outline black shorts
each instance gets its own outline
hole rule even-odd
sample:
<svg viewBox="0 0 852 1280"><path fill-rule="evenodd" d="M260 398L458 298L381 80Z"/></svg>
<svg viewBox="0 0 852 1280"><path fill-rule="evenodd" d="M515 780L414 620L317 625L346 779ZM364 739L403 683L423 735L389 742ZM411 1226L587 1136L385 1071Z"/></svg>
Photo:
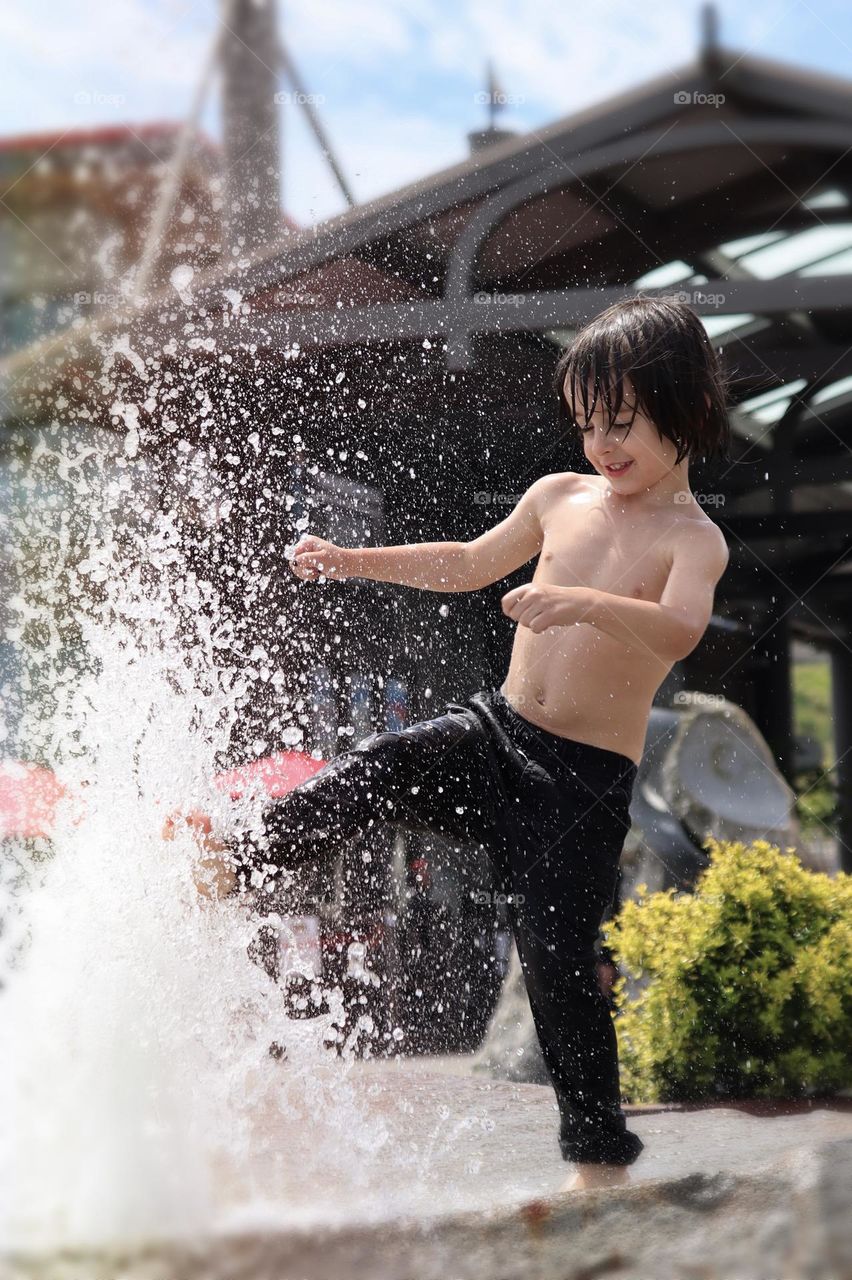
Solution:
<svg viewBox="0 0 852 1280"><path fill-rule="evenodd" d="M509 917L521 960L536 1029L560 1108L560 1147L565 1160L632 1164L644 1146L627 1128L621 1109L616 1036L610 1008L598 985L595 944L615 893L620 855L630 825L629 808L637 767L622 754L552 734L529 722L513 708L499 689L481 690L460 703L448 703L442 714L399 731L374 733L328 763L321 771L265 810L259 843L244 848L244 862L261 875L331 850L385 821L415 831L438 833L459 843L479 843L488 851L497 891L506 895Z"/></svg>

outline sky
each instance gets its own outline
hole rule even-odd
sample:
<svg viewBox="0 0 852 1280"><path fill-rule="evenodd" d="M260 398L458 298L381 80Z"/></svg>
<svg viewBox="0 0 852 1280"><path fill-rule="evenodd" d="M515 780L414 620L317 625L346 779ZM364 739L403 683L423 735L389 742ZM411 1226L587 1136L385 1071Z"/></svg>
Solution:
<svg viewBox="0 0 852 1280"><path fill-rule="evenodd" d="M521 132L539 129L556 119L692 61L700 44L698 0L596 0L580 5L557 0L278 0L280 27L359 203L464 159L469 151L466 133L487 123L480 97L484 87L486 59L493 59L501 87L511 100L498 123ZM204 61L219 22L220 0L30 0L25 5L5 0L0 9L0 32L6 57L0 134L9 135L126 122L181 121L189 114ZM722 0L717 4L721 44L739 51L849 78L852 91L852 7L847 0L751 0L747 8ZM282 107L283 205L299 225L308 225L340 212L346 205L297 107ZM220 135L216 92L211 94L200 123L211 137Z"/></svg>

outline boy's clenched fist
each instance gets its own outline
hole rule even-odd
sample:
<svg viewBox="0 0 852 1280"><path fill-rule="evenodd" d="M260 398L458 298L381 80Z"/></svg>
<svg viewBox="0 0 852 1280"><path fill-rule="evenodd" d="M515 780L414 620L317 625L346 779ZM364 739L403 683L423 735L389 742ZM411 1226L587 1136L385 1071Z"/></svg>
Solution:
<svg viewBox="0 0 852 1280"><path fill-rule="evenodd" d="M303 580L315 580L322 576L329 579L344 580L351 575L348 551L324 539L311 535L302 535L289 558L290 565L295 575Z"/></svg>

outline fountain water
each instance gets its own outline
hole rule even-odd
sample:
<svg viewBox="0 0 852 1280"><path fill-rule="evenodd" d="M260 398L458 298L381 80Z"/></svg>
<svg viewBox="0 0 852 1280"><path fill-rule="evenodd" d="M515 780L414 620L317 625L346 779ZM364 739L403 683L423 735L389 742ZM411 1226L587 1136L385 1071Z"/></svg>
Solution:
<svg viewBox="0 0 852 1280"><path fill-rule="evenodd" d="M199 897L192 878L196 850L187 833L166 844L160 834L166 812L199 804L226 826L256 821L260 794L247 787L237 803L212 783L217 765L225 756L249 678L234 659L235 629L213 587L190 567L175 514L144 507L145 476L134 477L134 457L100 455L56 431L45 435L19 468L17 489L4 512L5 554L17 577L9 633L24 654L23 705L14 745L19 754L54 769L65 789L56 808L50 848L8 840L2 880L3 955L0 1037L9 1048L0 1067L5 1119L0 1144L0 1234L4 1247L34 1249L198 1236L262 1212L275 1184L279 1219L311 1205L293 1192L341 1165L342 1144L362 1168L388 1135L380 1116L370 1119L346 1060L322 1047L344 1018L340 991L325 993L329 1013L307 1022L286 1019L279 990L248 954L258 921L235 899L213 904ZM103 466L118 463L116 483L103 484ZM71 661L66 640L70 629L77 639ZM284 1044L284 1060L269 1047Z"/></svg>

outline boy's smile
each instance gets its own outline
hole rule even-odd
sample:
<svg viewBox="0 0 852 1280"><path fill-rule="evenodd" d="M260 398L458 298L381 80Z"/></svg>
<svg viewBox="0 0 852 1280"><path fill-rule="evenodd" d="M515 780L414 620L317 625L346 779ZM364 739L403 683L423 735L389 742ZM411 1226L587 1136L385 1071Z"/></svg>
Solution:
<svg viewBox="0 0 852 1280"><path fill-rule="evenodd" d="M628 460L614 464L604 464L604 469L609 476L620 476L626 473L627 469L633 465L633 459Z"/></svg>

